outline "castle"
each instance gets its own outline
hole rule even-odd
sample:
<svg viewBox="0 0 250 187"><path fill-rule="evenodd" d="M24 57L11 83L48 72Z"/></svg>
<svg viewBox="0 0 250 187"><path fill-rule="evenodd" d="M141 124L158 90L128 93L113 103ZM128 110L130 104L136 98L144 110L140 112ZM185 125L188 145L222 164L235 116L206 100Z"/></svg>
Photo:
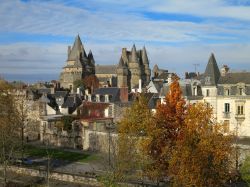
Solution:
<svg viewBox="0 0 250 187"><path fill-rule="evenodd" d="M60 81L61 87L70 89L71 90L73 89L74 85L73 86L74 81L81 79L88 75L95 74L95 61L92 54L91 49L87 55L84 48L79 35L77 35L75 39L75 41L73 47L69 46L68 49L68 54L67 63L60 75Z"/></svg>
<svg viewBox="0 0 250 187"><path fill-rule="evenodd" d="M127 87L130 89L137 88L141 85L138 85L140 80L143 87L144 86L150 82L151 71L149 67L149 62L147 54L146 49L144 46L142 50L137 51L135 46L134 44L131 51L127 51L126 47L122 49L122 54L120 58L119 64L117 68L117 79L118 87Z"/></svg>
<svg viewBox="0 0 250 187"><path fill-rule="evenodd" d="M139 80L142 86L146 86L150 81L151 71L149 67L149 62L145 46L142 50L137 50L134 44L131 51L129 51L125 48L123 48L120 60L118 65L99 65L95 66L95 61L91 49L87 56L84 47L78 34L72 47L68 46L68 53L67 64L64 68L60 76L60 81L61 87L66 88L72 90L74 86L74 81L82 79L86 76L93 74L95 74L99 80L101 86L107 85L111 85L113 87L128 87L130 91L132 89L139 88Z"/></svg>

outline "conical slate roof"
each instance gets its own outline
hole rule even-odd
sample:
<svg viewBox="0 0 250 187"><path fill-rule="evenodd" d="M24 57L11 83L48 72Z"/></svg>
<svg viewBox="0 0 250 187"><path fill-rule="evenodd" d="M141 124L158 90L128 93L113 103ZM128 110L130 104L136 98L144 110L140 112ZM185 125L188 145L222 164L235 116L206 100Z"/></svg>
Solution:
<svg viewBox="0 0 250 187"><path fill-rule="evenodd" d="M86 58L86 54L82 43L79 35L77 35L75 39L75 41L71 51L70 52L68 59L69 60L77 60L75 59L79 58L79 54L82 54L84 58L85 56Z"/></svg>
<svg viewBox="0 0 250 187"><path fill-rule="evenodd" d="M124 68L125 66L124 60L123 60L122 56L121 56L118 66L118 68Z"/></svg>
<svg viewBox="0 0 250 187"><path fill-rule="evenodd" d="M135 44L134 44L131 51L131 61L133 62L137 62L137 56Z"/></svg>
<svg viewBox="0 0 250 187"><path fill-rule="evenodd" d="M212 53L210 57L207 65L206 68L204 75L204 83L205 85L209 85L213 86L217 85L218 81L220 77L221 76L220 71L217 64L214 54Z"/></svg>
<svg viewBox="0 0 250 187"><path fill-rule="evenodd" d="M149 62L146 50L145 46L144 45L142 52L142 60L144 64L148 64Z"/></svg>

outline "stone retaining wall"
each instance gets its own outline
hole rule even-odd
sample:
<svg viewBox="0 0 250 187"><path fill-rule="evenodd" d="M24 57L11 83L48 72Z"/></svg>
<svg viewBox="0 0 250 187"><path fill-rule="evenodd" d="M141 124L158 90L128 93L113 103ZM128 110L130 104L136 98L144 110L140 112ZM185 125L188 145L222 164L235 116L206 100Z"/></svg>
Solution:
<svg viewBox="0 0 250 187"><path fill-rule="evenodd" d="M71 182L77 183L84 184L91 186L101 186L101 183L98 182L97 179L89 177L77 175L69 174L65 173L51 172L50 175L50 179L58 180L62 181ZM44 170L37 170L29 168L19 167L14 166L10 166L8 169L13 172L14 172L18 174L23 174L36 177L42 177L46 178L47 176L47 172Z"/></svg>

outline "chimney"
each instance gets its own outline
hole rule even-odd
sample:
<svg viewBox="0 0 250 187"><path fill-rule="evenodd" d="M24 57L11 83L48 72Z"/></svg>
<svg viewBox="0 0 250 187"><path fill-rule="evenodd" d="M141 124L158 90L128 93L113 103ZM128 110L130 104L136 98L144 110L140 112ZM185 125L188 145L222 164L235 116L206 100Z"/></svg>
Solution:
<svg viewBox="0 0 250 187"><path fill-rule="evenodd" d="M121 87L120 90L120 101L123 102L128 102L128 87Z"/></svg>
<svg viewBox="0 0 250 187"><path fill-rule="evenodd" d="M91 102L92 102L92 95L90 94L88 94L88 101Z"/></svg>
<svg viewBox="0 0 250 187"><path fill-rule="evenodd" d="M89 90L87 89L85 89L85 95L89 95Z"/></svg>
<svg viewBox="0 0 250 187"><path fill-rule="evenodd" d="M187 72L185 72L185 79L188 79L189 77L189 73Z"/></svg>
<svg viewBox="0 0 250 187"><path fill-rule="evenodd" d="M226 65L223 65L221 69L221 76L225 76L229 71L230 68Z"/></svg>
<svg viewBox="0 0 250 187"><path fill-rule="evenodd" d="M142 91L142 81L143 80L139 79L139 87L138 92L141 93Z"/></svg>
<svg viewBox="0 0 250 187"><path fill-rule="evenodd" d="M77 93L80 97L82 95L81 92L80 88L78 86L77 91Z"/></svg>

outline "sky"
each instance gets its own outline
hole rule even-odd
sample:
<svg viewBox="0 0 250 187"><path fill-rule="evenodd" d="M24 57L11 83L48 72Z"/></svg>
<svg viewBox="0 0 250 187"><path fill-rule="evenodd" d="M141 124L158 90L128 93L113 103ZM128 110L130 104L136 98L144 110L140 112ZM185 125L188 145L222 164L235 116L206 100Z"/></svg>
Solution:
<svg viewBox="0 0 250 187"><path fill-rule="evenodd" d="M232 71L250 71L250 0L149 0L69 0L0 0L0 76L10 80L17 80L32 81L58 79L63 66L65 66L67 57L67 46L72 45L77 34L79 34L87 53L91 49L93 53L96 63L102 65L118 63L122 48L131 49L134 43L138 50L145 46L147 50L151 68L156 64L160 67L183 76L185 72L195 71L195 63L199 72L204 72L210 54L214 53L219 67L225 64L229 66Z"/></svg>

